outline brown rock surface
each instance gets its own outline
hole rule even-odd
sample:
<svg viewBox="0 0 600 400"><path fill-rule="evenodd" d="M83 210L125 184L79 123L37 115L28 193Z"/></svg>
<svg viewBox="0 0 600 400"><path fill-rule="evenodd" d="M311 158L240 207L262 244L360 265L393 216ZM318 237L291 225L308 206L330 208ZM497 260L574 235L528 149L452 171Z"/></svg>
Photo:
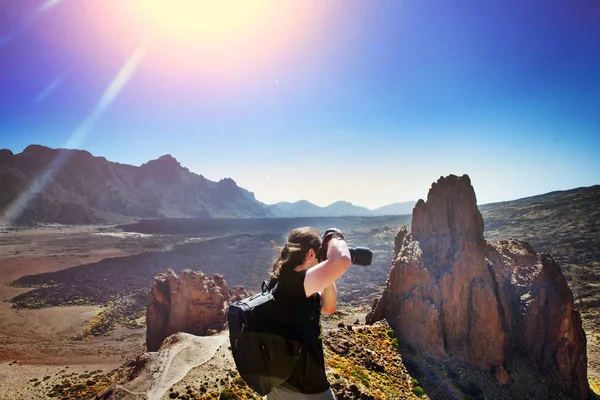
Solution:
<svg viewBox="0 0 600 400"><path fill-rule="evenodd" d="M574 308L573 296L557 262L548 254L537 255L526 242L515 240L503 240L490 246L488 253L488 263L494 271L510 271L510 275L504 278L502 288L499 294L501 302L507 310L506 320L510 327L512 336L511 351L519 352L535 363L546 376L560 386L565 393L572 394L574 398L586 398L588 390L586 337L583 330L580 315Z"/></svg>
<svg viewBox="0 0 600 400"><path fill-rule="evenodd" d="M226 322L226 313L229 302L239 299L246 295L242 288L234 291L229 288L222 275L216 274L206 276L201 272L186 270L181 271L181 276L177 276L172 270L157 276L151 290L146 313L147 335L147 347L149 351L157 351L165 338L177 332L181 332L204 336L210 332L219 331L225 328Z"/></svg>
<svg viewBox="0 0 600 400"><path fill-rule="evenodd" d="M548 254L537 255L527 243L515 240L486 243L483 234L483 222L469 177L451 175L433 184L426 202L420 200L414 208L411 233L399 232L395 242L397 252L381 299L375 303L366 321L372 323L385 318L394 328L401 343L437 359L458 361L493 373L499 383L508 384L512 371L505 371L505 361L513 354L523 354L560 390L572 398L585 399L589 391L587 376L586 341L578 311L573 310L573 296L557 263Z"/></svg>

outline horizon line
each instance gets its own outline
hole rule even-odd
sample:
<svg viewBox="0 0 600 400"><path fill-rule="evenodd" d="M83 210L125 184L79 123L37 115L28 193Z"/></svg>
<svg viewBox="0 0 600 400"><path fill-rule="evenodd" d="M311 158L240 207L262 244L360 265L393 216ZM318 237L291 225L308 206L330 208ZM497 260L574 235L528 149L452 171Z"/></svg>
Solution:
<svg viewBox="0 0 600 400"><path fill-rule="evenodd" d="M178 159L170 153L166 153L138 165L131 163L112 161L103 156L95 155L89 150L63 147L54 148L49 146L37 143L32 143L24 147L19 154L7 147L0 150L8 150L14 155L22 154L26 149L32 146L37 146L56 151L79 151L89 153L92 157L102 159L107 162L139 168L148 162L158 160L163 157L168 156L176 160L182 169L186 169L191 173L213 182L217 183L222 180L231 179L238 187L247 191L255 195L254 191L238 185L234 178L224 176L217 181L213 181L205 176L201 173L195 172L186 167L182 166ZM407 200L388 203L375 207L371 207L355 204L348 200L336 200L324 206L316 204L305 198L293 201L289 201L283 200L272 203L264 202L255 198L255 200L267 206L272 206L281 203L293 204L304 201L316 207L325 208L340 202L348 203L354 207L364 208L370 211L374 211L381 208L398 204L411 203L415 203L422 199L424 200L427 196L423 196L416 200ZM533 194L515 198L494 201L477 204L478 206L489 205L508 202L531 198L544 195L580 189L583 188L589 188L600 185L599 183L587 186L580 186L563 189L557 189L542 193Z"/></svg>

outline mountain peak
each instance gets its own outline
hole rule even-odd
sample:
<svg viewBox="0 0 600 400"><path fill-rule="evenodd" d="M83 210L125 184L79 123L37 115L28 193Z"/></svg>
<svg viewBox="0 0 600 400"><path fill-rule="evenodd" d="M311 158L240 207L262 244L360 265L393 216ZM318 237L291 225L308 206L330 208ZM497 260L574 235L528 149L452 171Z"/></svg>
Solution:
<svg viewBox="0 0 600 400"><path fill-rule="evenodd" d="M59 153L67 154L69 156L75 156L79 158L86 159L95 157L89 152L85 150L73 149L59 148L55 149L41 145L33 144L26 147L21 154L27 155L54 156Z"/></svg>
<svg viewBox="0 0 600 400"><path fill-rule="evenodd" d="M3 162L11 162L13 159L14 155L12 151L8 149L0 149L0 163Z"/></svg>
<svg viewBox="0 0 600 400"><path fill-rule="evenodd" d="M35 144L31 144L26 147L23 151L23 153L41 152L56 151L55 149L52 149L46 146Z"/></svg>
<svg viewBox="0 0 600 400"><path fill-rule="evenodd" d="M223 178L217 183L219 184L227 186L237 186L236 182L231 178Z"/></svg>
<svg viewBox="0 0 600 400"><path fill-rule="evenodd" d="M353 206L353 204L351 202L345 201L340 200L330 204L329 206Z"/></svg>
<svg viewBox="0 0 600 400"><path fill-rule="evenodd" d="M142 168L152 166L159 166L163 168L167 167L168 168L172 168L181 167L181 165L176 158L175 158L169 154L166 154L161 156L157 159L151 160L141 166Z"/></svg>

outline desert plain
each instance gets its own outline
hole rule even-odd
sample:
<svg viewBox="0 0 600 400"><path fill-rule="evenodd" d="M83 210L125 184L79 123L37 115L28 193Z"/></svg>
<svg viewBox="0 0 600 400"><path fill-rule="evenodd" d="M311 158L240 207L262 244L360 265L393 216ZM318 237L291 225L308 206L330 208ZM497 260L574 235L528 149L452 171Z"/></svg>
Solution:
<svg viewBox="0 0 600 400"><path fill-rule="evenodd" d="M249 290L257 290L261 281L265 279L276 252L272 243L280 243L293 226L312 225L322 230L330 226L341 226L352 244L370 246L374 254L373 266L366 268L354 268L339 284L340 313L324 322L326 327L333 327L340 321L351 323L364 317L385 283L393 256L394 237L400 226L410 224L410 215L383 218L350 218L280 219L237 227L229 221L223 228L186 229L181 231L143 226L91 225L72 226L48 224L33 227L4 229L0 236L0 399L34 399L56 396L54 389L68 376L80 385L87 385L91 395L110 385L109 373L145 351L144 303L154 275L170 268L177 272L189 267L207 273L221 272L231 286L243 285ZM576 307L580 310L587 339L589 380L593 391L599 393L600 371L600 281L598 187L565 196L556 195L480 207L485 223L486 240L514 237L531 242L536 251L546 251L556 256L574 294ZM132 293L125 316L106 312ZM98 331L99 317L104 314L112 316L107 329ZM120 288L110 287L121 280L120 273L127 282ZM75 292L64 292L64 287L70 285ZM63 292L53 292L54 286L63 288Z"/></svg>

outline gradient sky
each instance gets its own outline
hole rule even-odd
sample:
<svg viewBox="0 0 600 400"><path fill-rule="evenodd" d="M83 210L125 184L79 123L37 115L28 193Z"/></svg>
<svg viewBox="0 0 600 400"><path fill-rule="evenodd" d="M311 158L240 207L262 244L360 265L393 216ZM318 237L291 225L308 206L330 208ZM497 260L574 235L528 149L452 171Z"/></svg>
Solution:
<svg viewBox="0 0 600 400"><path fill-rule="evenodd" d="M441 176L469 174L480 204L600 183L600 1L579 1L355 0L240 1L76 0L0 0L0 146L17 153L33 143L54 147L81 148L116 162L137 165L169 153L191 170L215 181L229 176L265 203L305 199L322 206L341 199L369 208L426 197L429 186Z"/></svg>

